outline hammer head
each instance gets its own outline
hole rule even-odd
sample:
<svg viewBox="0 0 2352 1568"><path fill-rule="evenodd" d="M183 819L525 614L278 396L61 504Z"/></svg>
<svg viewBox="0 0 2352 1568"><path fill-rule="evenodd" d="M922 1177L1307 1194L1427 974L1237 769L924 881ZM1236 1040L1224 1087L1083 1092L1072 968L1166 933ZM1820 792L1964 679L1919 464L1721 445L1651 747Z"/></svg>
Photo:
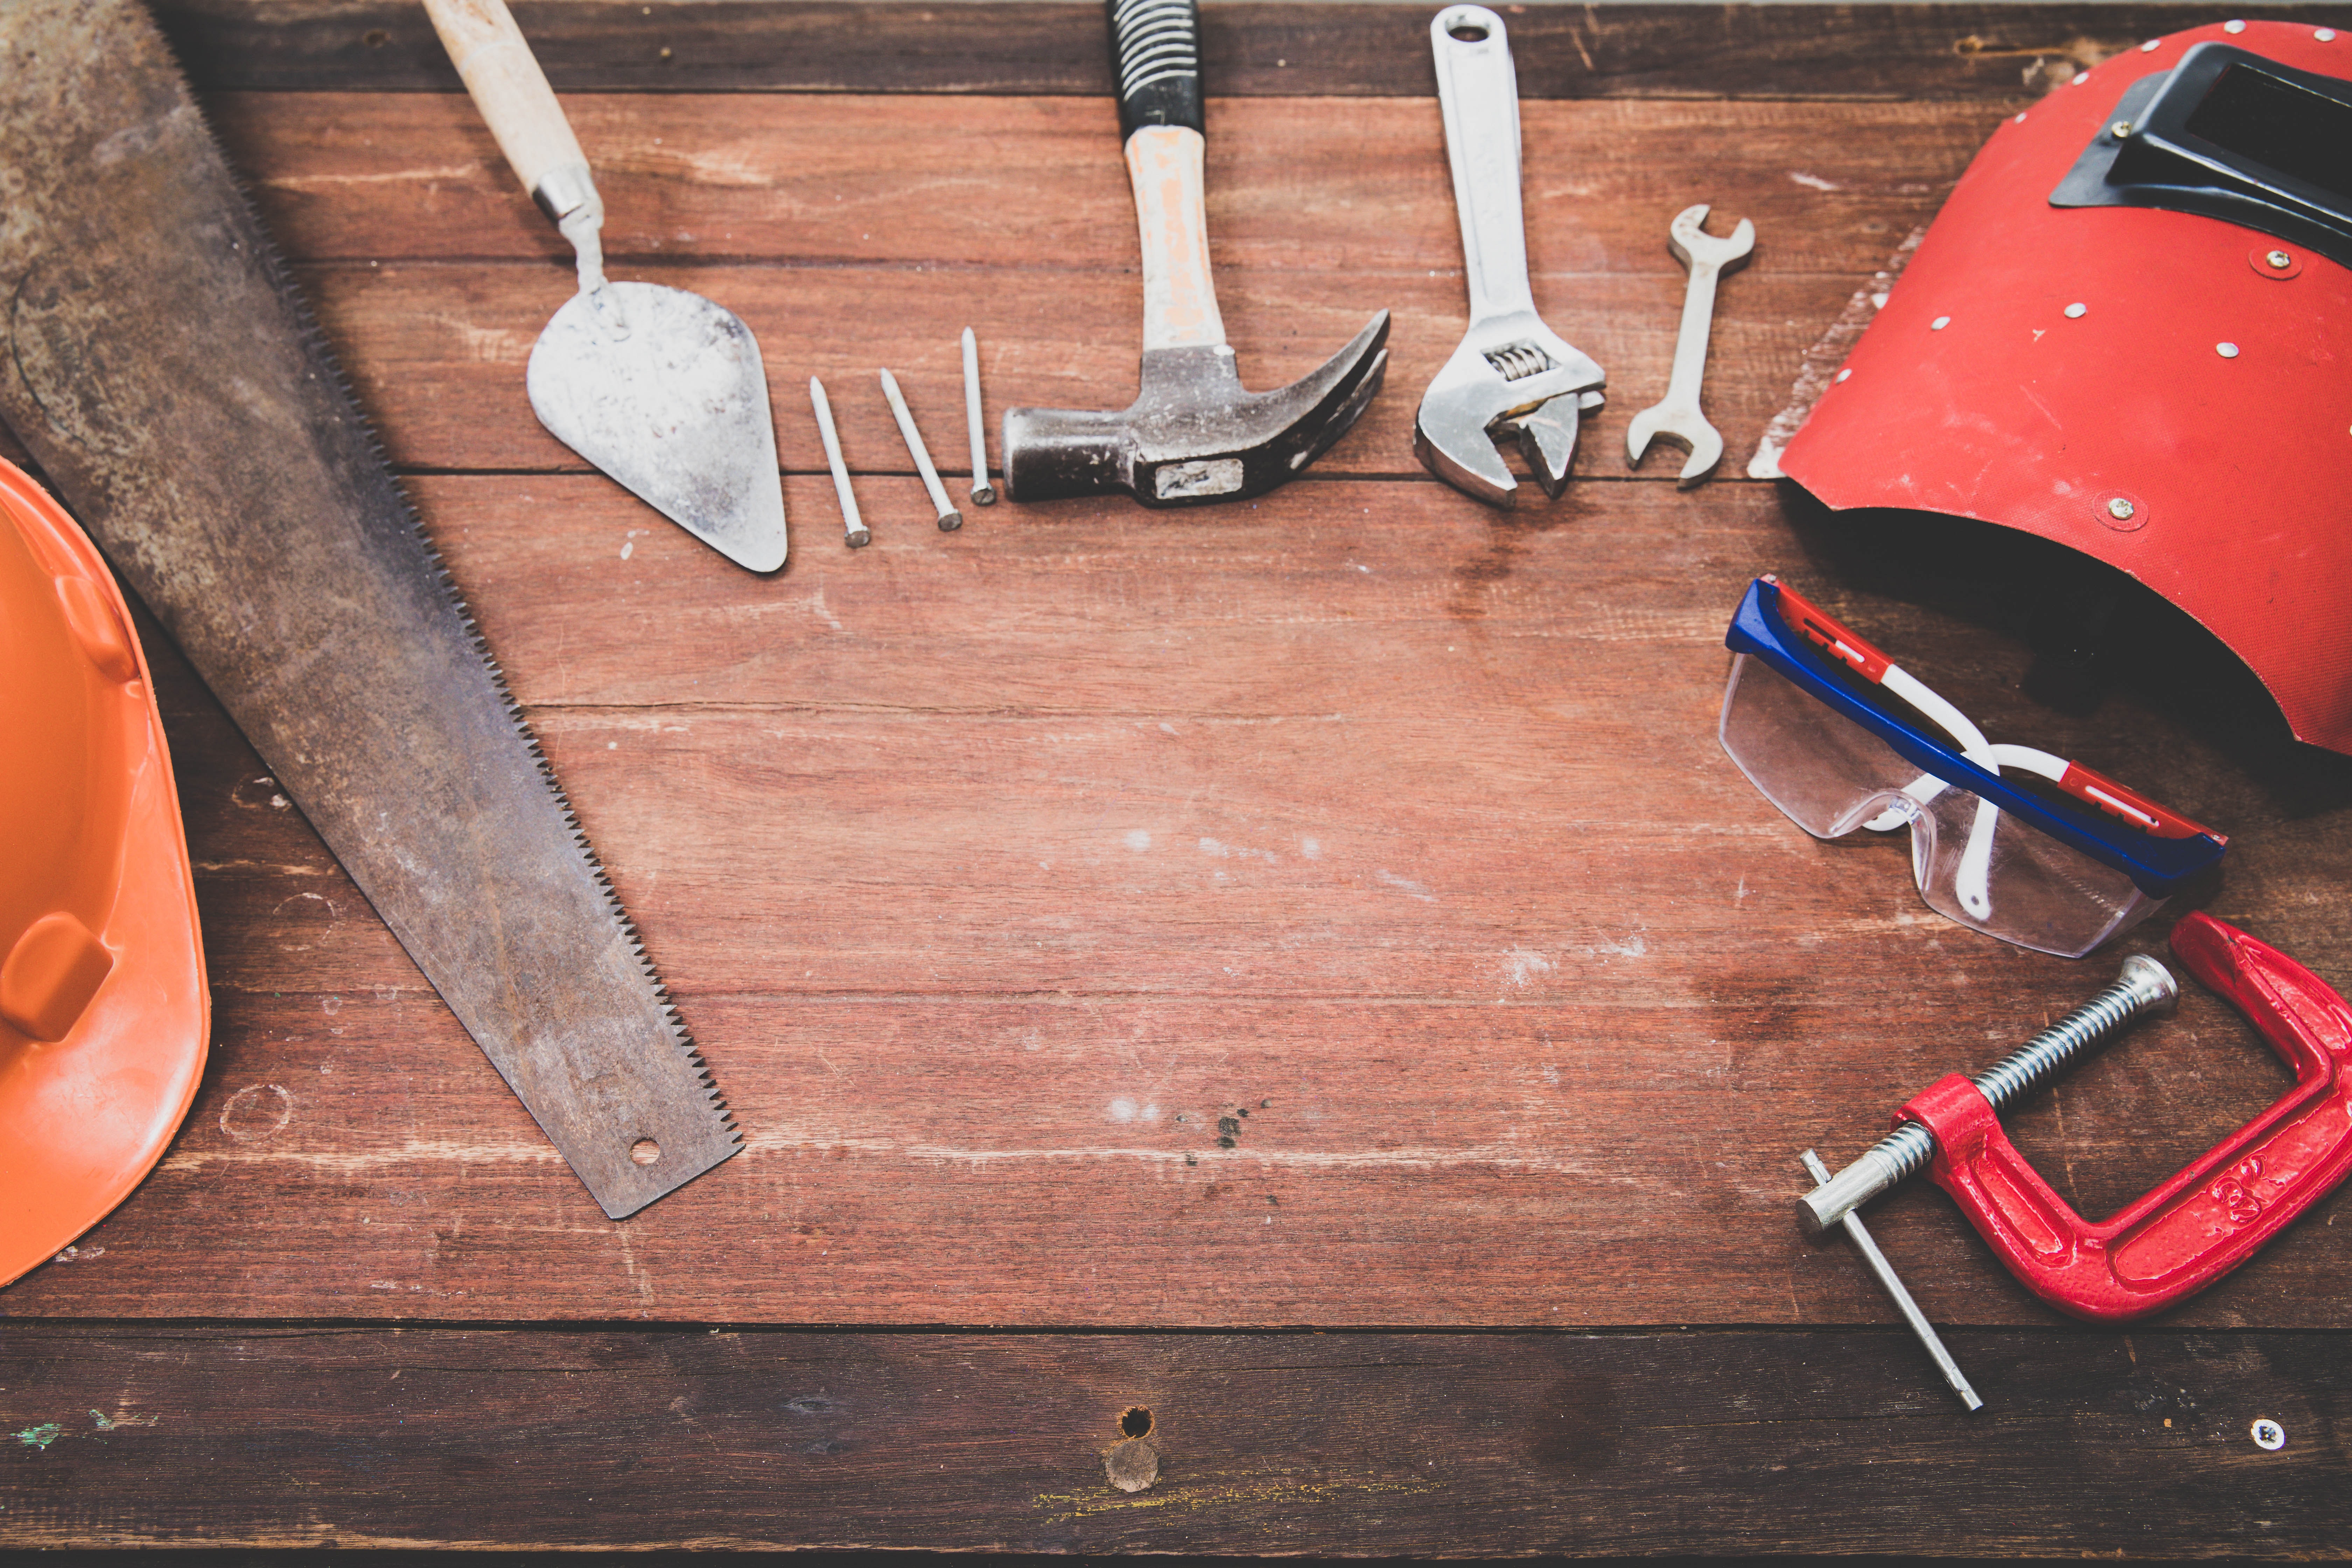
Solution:
<svg viewBox="0 0 2352 1568"><path fill-rule="evenodd" d="M1279 390L1254 395L1243 389L1229 345L1146 349L1141 359L1141 394L1124 412L1018 408L1008 411L1003 423L1003 468L1008 499L1026 502L1126 491L1147 506L1173 508L1261 495L1295 476L1350 427L1382 383L1390 314L1382 310L1345 348L1312 374Z"/></svg>

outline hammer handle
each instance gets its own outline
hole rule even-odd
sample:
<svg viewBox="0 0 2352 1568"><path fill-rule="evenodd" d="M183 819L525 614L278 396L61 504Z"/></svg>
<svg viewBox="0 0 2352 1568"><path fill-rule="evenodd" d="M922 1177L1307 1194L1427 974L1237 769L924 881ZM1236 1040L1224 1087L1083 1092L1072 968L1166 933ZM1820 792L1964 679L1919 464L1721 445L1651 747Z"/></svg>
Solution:
<svg viewBox="0 0 2352 1568"><path fill-rule="evenodd" d="M1195 0L1108 0L1123 142L1143 126L1181 127L1200 133L1204 128L1199 66L1199 15Z"/></svg>

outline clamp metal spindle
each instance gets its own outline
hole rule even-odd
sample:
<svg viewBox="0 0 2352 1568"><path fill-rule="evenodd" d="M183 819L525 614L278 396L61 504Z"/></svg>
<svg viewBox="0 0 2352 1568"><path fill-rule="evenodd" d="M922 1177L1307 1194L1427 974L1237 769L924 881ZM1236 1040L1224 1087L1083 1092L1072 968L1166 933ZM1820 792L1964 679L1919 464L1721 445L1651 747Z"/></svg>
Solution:
<svg viewBox="0 0 2352 1568"><path fill-rule="evenodd" d="M1997 1114L2146 1013L2168 1014L2177 1003L2179 987L2168 969L2153 959L2135 954L2124 960L2118 980L1992 1068L1970 1080ZM1818 1235L1874 1197L1925 1168L1935 1153L1935 1138L1919 1123L1907 1121L1850 1164L1796 1202L1797 1216L1807 1235Z"/></svg>
<svg viewBox="0 0 2352 1568"><path fill-rule="evenodd" d="M1891 1298L1950 1386L1970 1413L1981 1408L1983 1403L1925 1315L1865 1228L1859 1214L1849 1213L1838 1221ZM1817 1183L1829 1180L1829 1173L1814 1151L1807 1149L1801 1158Z"/></svg>

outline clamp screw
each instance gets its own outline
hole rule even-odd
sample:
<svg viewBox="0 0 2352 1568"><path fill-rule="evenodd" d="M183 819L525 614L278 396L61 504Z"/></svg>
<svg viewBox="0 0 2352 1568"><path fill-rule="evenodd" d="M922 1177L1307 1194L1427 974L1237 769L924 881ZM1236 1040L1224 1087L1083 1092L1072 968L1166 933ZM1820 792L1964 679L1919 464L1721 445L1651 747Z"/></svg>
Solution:
<svg viewBox="0 0 2352 1568"><path fill-rule="evenodd" d="M2119 120L2110 124L2109 134L2117 141L2125 140L2129 137L2133 130L2132 122L2126 120Z"/></svg>
<svg viewBox="0 0 2352 1568"><path fill-rule="evenodd" d="M1970 1080L1997 1114L2108 1038L2142 1013L2169 1013L2178 1001L2178 984L2163 964L2140 954L2126 958L2117 980L1992 1068ZM1917 1122L1906 1121L1849 1165L1796 1202L1801 1227L1816 1236L1864 1204L1926 1167L1936 1150L1934 1136Z"/></svg>
<svg viewBox="0 0 2352 1568"><path fill-rule="evenodd" d="M2267 265L2274 269L2284 270L2293 265L2293 258L2289 253L2279 249L2273 249L2267 253L2264 258Z"/></svg>
<svg viewBox="0 0 2352 1568"><path fill-rule="evenodd" d="M2136 515L2136 508L2133 502L2122 497L2116 497L2107 501L2106 510L2111 517L2119 521L2128 521Z"/></svg>

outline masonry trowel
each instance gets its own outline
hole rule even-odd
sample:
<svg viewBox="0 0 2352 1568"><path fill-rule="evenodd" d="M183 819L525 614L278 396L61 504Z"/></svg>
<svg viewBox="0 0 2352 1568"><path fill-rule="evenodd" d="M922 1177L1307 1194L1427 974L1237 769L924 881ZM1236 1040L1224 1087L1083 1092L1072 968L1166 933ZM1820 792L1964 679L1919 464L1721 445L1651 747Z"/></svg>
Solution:
<svg viewBox="0 0 2352 1568"><path fill-rule="evenodd" d="M551 317L534 347L525 377L530 402L542 425L574 451L713 548L755 573L778 570L787 558L786 523L767 386L756 341L739 317L698 294L648 283L611 281L604 276L600 235L604 208L578 141L504 0L425 0L425 11L514 173L575 248L579 291Z"/></svg>

